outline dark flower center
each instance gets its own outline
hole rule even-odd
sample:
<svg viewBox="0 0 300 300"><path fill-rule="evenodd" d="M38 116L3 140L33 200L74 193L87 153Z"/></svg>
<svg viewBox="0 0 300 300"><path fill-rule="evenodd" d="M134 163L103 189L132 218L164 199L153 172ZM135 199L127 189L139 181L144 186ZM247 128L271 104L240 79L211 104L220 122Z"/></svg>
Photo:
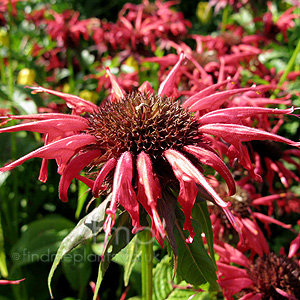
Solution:
<svg viewBox="0 0 300 300"><path fill-rule="evenodd" d="M276 254L272 253L263 257L259 257L254 264L249 267L249 277L253 280L254 284L250 291L255 293L259 293L262 295L262 299L288 299L275 291L278 289L300 300L300 268L298 264L293 259L281 256L277 256Z"/></svg>
<svg viewBox="0 0 300 300"><path fill-rule="evenodd" d="M179 102L173 99L149 93L133 92L116 103L108 101L100 107L100 109L89 116L89 126L88 133L95 136L97 139L96 148L106 153L108 158L113 157L118 158L124 151L130 151L133 155L137 155L143 151L149 155L154 163L160 159L164 151L170 148L179 150L185 145L196 145L201 139L197 131L198 125L194 119L193 115L181 106Z"/></svg>

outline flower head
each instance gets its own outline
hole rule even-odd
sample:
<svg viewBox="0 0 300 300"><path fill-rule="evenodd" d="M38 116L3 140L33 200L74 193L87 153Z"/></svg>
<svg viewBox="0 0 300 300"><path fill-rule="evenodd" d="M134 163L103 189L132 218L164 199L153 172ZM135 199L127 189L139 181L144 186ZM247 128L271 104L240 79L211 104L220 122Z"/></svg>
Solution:
<svg viewBox="0 0 300 300"><path fill-rule="evenodd" d="M300 273L299 260L295 259L290 256L278 255L272 252L268 252L253 259L248 258L238 250L226 243L222 245L215 245L216 252L220 255L220 261L217 263L219 271L219 283L223 290L225 299L233 299L233 295L239 295L241 299L299 299L300 295ZM231 265L231 262L241 267Z"/></svg>
<svg viewBox="0 0 300 300"><path fill-rule="evenodd" d="M232 157L237 157L244 166L256 176L253 169L249 164L247 148L242 145L243 141L270 139L297 146L300 144L279 136L241 124L243 120L259 113L290 113L290 110L260 110L250 107L245 110L233 108L213 111L198 117L197 112L207 107L209 102L218 108L225 98L252 88L232 90L228 93L224 92L215 93L217 87L213 86L201 91L190 98L182 105L174 98L179 94L175 83L175 74L186 56L182 52L179 60L155 93L149 83L145 82L137 91L126 94L108 68L107 73L112 83L111 98L98 106L76 96L38 87L33 89L33 93L44 92L55 95L65 100L73 114L48 113L24 116L9 115L9 119L22 119L31 121L0 129L0 133L24 130L38 132L45 135L45 145L38 149L1 168L1 172L11 170L30 158L39 157L43 159L39 180L47 181L47 165L49 159L55 159L58 166L58 172L61 176L59 187L59 196L64 201L68 201L67 192L72 180L76 178L85 183L93 192L94 197L98 197L100 192L112 195L104 227L107 239L114 225L118 204L130 214L134 233L140 230L140 211L144 209L152 220L152 233L163 247L164 237L171 238L170 223L171 215L175 216L174 208L164 204L178 201L185 216L184 228L189 232L188 242L192 242L195 234L191 222L191 213L200 186L205 190L213 202L221 207L233 225L238 229L227 203L223 201L205 178L201 164L211 167L221 175L227 183L230 195L235 193L235 183L229 170L215 149L212 135L225 141ZM87 169L86 176L78 174L83 169Z"/></svg>

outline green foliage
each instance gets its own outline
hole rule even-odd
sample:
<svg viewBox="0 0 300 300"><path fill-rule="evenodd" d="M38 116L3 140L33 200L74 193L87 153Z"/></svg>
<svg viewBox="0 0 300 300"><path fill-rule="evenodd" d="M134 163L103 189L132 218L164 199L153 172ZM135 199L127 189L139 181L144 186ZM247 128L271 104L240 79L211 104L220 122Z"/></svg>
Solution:
<svg viewBox="0 0 300 300"><path fill-rule="evenodd" d="M103 224L106 216L105 214L106 208L110 199L108 198L104 201L90 213L82 219L79 222L76 226L64 239L61 243L56 255L51 269L48 278L48 284L51 296L52 296L51 285L51 281L55 271L62 258L73 249L80 244L88 239L96 236L102 229Z"/></svg>
<svg viewBox="0 0 300 300"><path fill-rule="evenodd" d="M188 284L177 275L173 279L173 270L171 262L169 257L165 256L162 260L156 267L154 270L154 274L153 279L154 280L153 287L153 300L185 300L190 298L199 300L202 299L211 299L210 293L206 291L206 292L196 287L194 287Z"/></svg>
<svg viewBox="0 0 300 300"><path fill-rule="evenodd" d="M195 236L193 242L190 244L186 242L187 233L183 232L180 226L177 225L175 229L175 234L176 242L178 246L178 260L177 271L178 275L182 277L185 281L195 286L200 286L203 284L209 283L212 290L218 290L219 287L216 281L217 277L216 272L217 270L213 260L208 254L206 250L201 236L202 232L200 224L197 222L192 220L192 224L195 231Z"/></svg>

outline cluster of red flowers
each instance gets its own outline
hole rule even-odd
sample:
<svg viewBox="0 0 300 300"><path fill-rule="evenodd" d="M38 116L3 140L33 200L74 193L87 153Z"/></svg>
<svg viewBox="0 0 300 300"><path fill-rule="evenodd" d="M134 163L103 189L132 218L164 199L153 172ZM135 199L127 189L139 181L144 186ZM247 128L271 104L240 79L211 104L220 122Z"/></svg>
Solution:
<svg viewBox="0 0 300 300"><path fill-rule="evenodd" d="M209 206L215 241L215 249L219 256L219 283L227 300L237 295L245 299L300 299L300 276L299 259L300 237L296 232L287 256L282 249L279 255L271 252L265 235L272 236L271 223L292 231L292 226L275 218L281 215L300 212L299 196L290 190L292 185L300 182L299 176L300 142L293 141L278 134L286 117L295 119L291 96L283 84L278 98L270 96L279 85L280 75L266 68L257 57L264 52L263 47L275 38L274 33L281 33L286 40L288 29L294 27L294 7L290 8L275 23L270 11L254 21L263 23L263 31L251 36L247 35L242 27L231 25L219 36L188 35L190 24L181 14L170 9L174 2L157 1L153 3L146 1L138 5L126 4L120 12L116 23L95 19L80 20L79 14L69 11L59 14L48 9L33 13L27 19L43 28L56 43L50 54L37 45L34 52L49 71L63 68L70 62L56 54L80 47L82 39L91 44L103 66L108 59L100 56L105 52L119 58L120 68L131 58L140 67L144 62L158 63L160 67L158 75L159 87L156 93L147 80L139 86L139 74L136 69L117 79L110 68L99 68L99 91L102 87L111 88L109 98L98 105L74 95L63 93L60 85L56 90L32 86L32 93L44 92L62 98L71 110L70 114L49 110L45 113L26 115L7 115L6 123L12 120L25 120L19 124L0 128L0 133L26 130L44 134L44 146L0 168L0 172L9 171L31 158L43 158L39 179L46 183L48 175L48 161L55 158L60 176L59 195L61 200L68 201L67 193L72 180L76 178L87 185L96 199L101 194L111 196L104 227L106 243L114 225L118 206L131 215L133 234L142 229L140 210L145 212L150 216L152 233L162 247L167 239L174 248L175 202L186 216L183 228L189 232L186 243L192 243L195 235L191 215L198 193L213 204ZM249 81L240 86L243 69L267 83L259 86ZM158 50L165 51L165 55L159 58L153 54ZM184 39L191 39L196 45L194 50ZM226 2L219 0L218 9ZM73 65L80 66L73 57ZM82 175L81 170L86 170L86 176ZM51 13L52 18L44 17Z"/></svg>

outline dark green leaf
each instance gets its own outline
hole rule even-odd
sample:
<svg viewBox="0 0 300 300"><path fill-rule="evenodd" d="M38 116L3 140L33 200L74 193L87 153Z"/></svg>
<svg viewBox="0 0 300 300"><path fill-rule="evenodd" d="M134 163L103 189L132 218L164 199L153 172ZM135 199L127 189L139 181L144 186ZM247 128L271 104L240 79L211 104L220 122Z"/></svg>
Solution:
<svg viewBox="0 0 300 300"><path fill-rule="evenodd" d="M65 256L62 260L62 264L63 270L69 282L73 289L79 291L79 294L82 295L84 289L88 284L91 273L92 267L91 269L91 264L89 247L78 247Z"/></svg>
<svg viewBox="0 0 300 300"><path fill-rule="evenodd" d="M96 236L102 229L103 224L106 216L105 212L108 204L110 200L110 197L106 197L108 198L104 201L90 213L82 219L79 222L76 226L70 233L62 242L58 250L56 255L48 277L48 287L52 298L51 284L51 280L56 269L61 260L64 256L78 245L88 239Z"/></svg>
<svg viewBox="0 0 300 300"><path fill-rule="evenodd" d="M113 261L119 264L124 266L124 286L128 286L129 281L131 273L136 263L139 262L141 255L140 243L138 239L138 235L136 235L125 248L120 251L113 259ZM139 266L141 265L140 263Z"/></svg>
<svg viewBox="0 0 300 300"><path fill-rule="evenodd" d="M207 202L205 201L197 201L194 206L192 213L192 217L201 224L201 227L205 235L209 249L211 258L213 259L214 263L215 263L214 251L213 244L214 243L213 238L213 232L210 217L207 206Z"/></svg>
<svg viewBox="0 0 300 300"><path fill-rule="evenodd" d="M217 278L215 265L213 261L206 251L201 235L202 231L199 223L192 219L192 224L195 231L195 236L193 242L190 244L186 243L187 233L182 230L178 223L174 231L176 240L178 247L178 256L177 273L187 282L195 286L198 286L207 282L210 284L213 290L220 289L216 282Z"/></svg>
<svg viewBox="0 0 300 300"><path fill-rule="evenodd" d="M194 288L189 285L184 281L183 281L176 275L173 281L172 278L173 270L171 260L167 255L161 261L156 267L154 271L153 282L153 300L183 300L190 299L189 297L193 297L192 299L210 299L210 296L209 292L200 292L199 288Z"/></svg>
<svg viewBox="0 0 300 300"><path fill-rule="evenodd" d="M71 229L75 224L62 216L52 215L28 224L28 227L19 240L12 249L11 253L11 257L14 262L14 266L15 268L23 265L32 263L40 260L49 262L52 261L52 256L57 250L61 242L65 236L69 233Z"/></svg>

